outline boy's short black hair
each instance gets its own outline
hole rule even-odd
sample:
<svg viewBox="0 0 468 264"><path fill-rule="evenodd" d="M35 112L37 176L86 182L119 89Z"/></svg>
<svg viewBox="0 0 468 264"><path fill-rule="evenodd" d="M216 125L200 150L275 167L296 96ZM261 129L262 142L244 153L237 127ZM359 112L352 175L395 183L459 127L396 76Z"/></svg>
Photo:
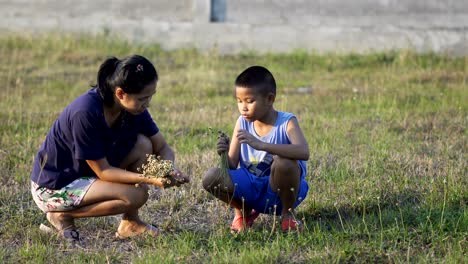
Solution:
<svg viewBox="0 0 468 264"><path fill-rule="evenodd" d="M235 80L235 85L239 87L243 87L248 88L255 89L255 92L260 94L266 96L270 93L276 94L276 83L274 78L272 74L269 70L264 67L260 66L251 66L243 71Z"/></svg>

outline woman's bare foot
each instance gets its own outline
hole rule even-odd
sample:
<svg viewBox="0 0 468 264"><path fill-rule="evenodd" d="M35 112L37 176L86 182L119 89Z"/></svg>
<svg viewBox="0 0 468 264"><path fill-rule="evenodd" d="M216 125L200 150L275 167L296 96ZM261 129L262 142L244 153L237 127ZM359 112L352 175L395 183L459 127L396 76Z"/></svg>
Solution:
<svg viewBox="0 0 468 264"><path fill-rule="evenodd" d="M75 229L74 220L72 217L62 212L47 212L46 215L47 220L49 221L51 225L55 227L58 231L69 230Z"/></svg>
<svg viewBox="0 0 468 264"><path fill-rule="evenodd" d="M156 236L160 234L159 229L149 224L147 224L140 220L136 221L130 220L122 220L118 228L116 233L116 237L121 238L126 238L135 236L143 234L147 234L152 236Z"/></svg>
<svg viewBox="0 0 468 264"><path fill-rule="evenodd" d="M46 212L46 217L50 224L57 230L57 234L63 237L67 242L71 243L70 245L79 247L83 248L85 245L74 225L74 219L70 216L62 212ZM48 233L54 232L51 228L41 224L40 229Z"/></svg>

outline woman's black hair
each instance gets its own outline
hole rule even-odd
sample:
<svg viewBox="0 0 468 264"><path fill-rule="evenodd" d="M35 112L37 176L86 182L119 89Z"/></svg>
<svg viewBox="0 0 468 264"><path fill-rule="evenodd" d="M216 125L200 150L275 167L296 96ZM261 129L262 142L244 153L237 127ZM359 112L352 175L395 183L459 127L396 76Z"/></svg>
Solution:
<svg viewBox="0 0 468 264"><path fill-rule="evenodd" d="M139 55L131 55L120 60L115 57L111 57L105 60L100 66L97 77L97 89L102 98L105 105L110 106L114 105L114 96L115 88L118 87L122 88L125 93L136 94L140 92L149 84L158 80L158 75L156 70L152 63L144 57Z"/></svg>

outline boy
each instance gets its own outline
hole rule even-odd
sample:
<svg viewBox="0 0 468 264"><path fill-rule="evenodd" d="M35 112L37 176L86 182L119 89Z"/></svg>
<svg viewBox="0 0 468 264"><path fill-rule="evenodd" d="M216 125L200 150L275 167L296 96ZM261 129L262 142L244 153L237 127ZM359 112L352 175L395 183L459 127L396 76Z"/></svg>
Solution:
<svg viewBox="0 0 468 264"><path fill-rule="evenodd" d="M234 232L240 232L251 226L260 213L271 214L282 214L281 229L285 231L301 229L301 223L294 218L293 211L307 195L308 185L305 180L306 170L305 162L309 157L308 145L295 116L290 113L277 111L273 106L276 95L276 85L274 77L266 68L259 66L252 66L243 71L235 80L235 94L240 115L235 126L231 143L227 137L220 137L217 144L217 153L221 154L227 151L229 165L228 176L224 180L222 168L212 168L207 171L203 179L203 187L214 196L235 208L235 216L230 228Z"/></svg>

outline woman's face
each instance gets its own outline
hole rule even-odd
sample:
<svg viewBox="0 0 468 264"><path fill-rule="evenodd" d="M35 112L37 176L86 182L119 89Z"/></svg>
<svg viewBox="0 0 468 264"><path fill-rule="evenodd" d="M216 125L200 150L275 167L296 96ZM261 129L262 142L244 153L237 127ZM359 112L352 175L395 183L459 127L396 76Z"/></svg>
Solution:
<svg viewBox="0 0 468 264"><path fill-rule="evenodd" d="M152 97L156 92L157 81L155 81L145 86L143 90L139 93L135 94L130 94L126 93L120 88L116 88L116 96L119 102L123 109L132 114L137 115L143 112L149 107Z"/></svg>

